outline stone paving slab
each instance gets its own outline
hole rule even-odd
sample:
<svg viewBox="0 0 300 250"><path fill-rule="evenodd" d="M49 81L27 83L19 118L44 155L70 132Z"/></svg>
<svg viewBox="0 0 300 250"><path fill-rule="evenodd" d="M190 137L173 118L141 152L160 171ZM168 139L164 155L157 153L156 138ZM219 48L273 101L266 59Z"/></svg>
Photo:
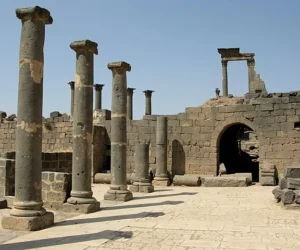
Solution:
<svg viewBox="0 0 300 250"><path fill-rule="evenodd" d="M123 249L144 250L148 249L177 250L200 249L247 249L300 250L300 210L287 210L273 200L272 187L252 186L244 188L215 188L193 187L163 187L151 194L134 194L135 199L125 203L121 203L101 200L109 187L105 185L95 185L93 189L95 197L101 201L101 211L91 214L87 214L64 218L63 214L56 214L61 221L57 223L52 227L41 231L28 233L12 232L0 228L0 250L13 249L59 249L83 250ZM13 235L10 239L7 235Z"/></svg>

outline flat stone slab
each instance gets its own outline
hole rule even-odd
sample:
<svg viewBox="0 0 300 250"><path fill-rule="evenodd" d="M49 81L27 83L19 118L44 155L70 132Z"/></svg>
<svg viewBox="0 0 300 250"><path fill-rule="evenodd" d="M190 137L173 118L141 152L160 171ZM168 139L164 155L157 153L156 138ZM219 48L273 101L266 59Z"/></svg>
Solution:
<svg viewBox="0 0 300 250"><path fill-rule="evenodd" d="M202 186L207 187L244 187L248 186L248 181L246 177L227 177L221 176L223 177L206 177L202 178Z"/></svg>
<svg viewBox="0 0 300 250"><path fill-rule="evenodd" d="M86 214L96 212L100 210L100 202L96 202L92 204L76 204L64 203L62 207L62 211L64 212L77 213Z"/></svg>
<svg viewBox="0 0 300 250"><path fill-rule="evenodd" d="M44 215L35 217L22 217L8 216L4 216L2 219L2 227L5 229L15 230L26 231L35 231L50 227L54 224L54 214L51 212L46 212Z"/></svg>

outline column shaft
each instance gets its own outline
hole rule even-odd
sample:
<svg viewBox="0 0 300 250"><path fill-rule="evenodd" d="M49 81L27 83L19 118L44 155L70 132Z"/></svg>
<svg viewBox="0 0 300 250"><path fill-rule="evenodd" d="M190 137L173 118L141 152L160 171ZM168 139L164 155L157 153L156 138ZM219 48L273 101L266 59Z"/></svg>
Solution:
<svg viewBox="0 0 300 250"><path fill-rule="evenodd" d="M156 173L155 178L158 177L163 178L167 178L167 117L159 116L157 118L156 145Z"/></svg>
<svg viewBox="0 0 300 250"><path fill-rule="evenodd" d="M135 180L139 182L149 182L148 176L149 168L149 144L136 144L136 148L135 167Z"/></svg>
<svg viewBox="0 0 300 250"><path fill-rule="evenodd" d="M228 79L227 66L228 62L226 61L222 61L222 78L223 76L222 83L223 97L227 97L228 95Z"/></svg>
<svg viewBox="0 0 300 250"><path fill-rule="evenodd" d="M91 183L92 151L92 140L93 118L93 99L94 55L98 53L97 48L97 43L87 40L83 41L78 41L71 43L70 47L76 52L76 65L75 88L75 100L73 120L73 145L72 168L72 187L71 196L68 200L68 203L73 204L92 204L97 202L92 196Z"/></svg>
<svg viewBox="0 0 300 250"><path fill-rule="evenodd" d="M75 83L76 82L72 81L68 83L70 85L71 93L71 114L73 117L74 109L74 93L75 95L74 91L74 87Z"/></svg>
<svg viewBox="0 0 300 250"><path fill-rule="evenodd" d="M104 85L105 84L96 84L94 85L95 89L95 109L102 109L102 89Z"/></svg>
<svg viewBox="0 0 300 250"><path fill-rule="evenodd" d="M252 85L254 81L255 73L255 69L254 71L255 66L255 62L254 59L251 61L247 61L248 69L248 89L249 93L250 93L254 92L252 90Z"/></svg>
<svg viewBox="0 0 300 250"><path fill-rule="evenodd" d="M152 115L152 101L151 103L152 93L155 91L150 90L147 90L143 91L145 94L145 115Z"/></svg>
<svg viewBox="0 0 300 250"><path fill-rule="evenodd" d="M44 57L45 24L52 24L52 18L47 10L38 7L32 8L17 9L17 14L18 18L22 19L22 27L19 60L19 78L17 122L16 137L16 162L15 185L15 196L14 209L11 210L11 215L29 217L39 216L45 214L41 194L41 178L42 162L41 158L42 152L42 118L43 96L43 79ZM37 16L40 14L46 16ZM32 14L31 18L28 17Z"/></svg>
<svg viewBox="0 0 300 250"><path fill-rule="evenodd" d="M136 89L132 88L127 88L127 119L132 120L133 118L133 91Z"/></svg>

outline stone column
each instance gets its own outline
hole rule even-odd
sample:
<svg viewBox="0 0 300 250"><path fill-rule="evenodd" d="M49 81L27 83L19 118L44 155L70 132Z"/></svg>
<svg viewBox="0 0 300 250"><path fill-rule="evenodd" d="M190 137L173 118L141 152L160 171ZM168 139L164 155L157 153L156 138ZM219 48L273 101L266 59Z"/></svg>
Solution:
<svg viewBox="0 0 300 250"><path fill-rule="evenodd" d="M136 88L127 88L127 119L132 120L133 118L133 93L135 89Z"/></svg>
<svg viewBox="0 0 300 250"><path fill-rule="evenodd" d="M145 115L151 115L152 113L152 105L151 101L152 93L155 91L151 90L146 90L142 92L145 93L145 98L146 96L145 103Z"/></svg>
<svg viewBox="0 0 300 250"><path fill-rule="evenodd" d="M3 217L2 222L3 228L17 230L39 230L51 226L54 222L54 215L43 208L42 194L41 189L42 183L41 179L42 161L42 118L43 96L44 43L45 37L45 24L52 24L53 20L49 11L36 5L35 7L16 9L16 15L22 22L22 26L19 59L19 76L17 126L16 135L16 155L15 178L15 197L14 206L8 217Z"/></svg>
<svg viewBox="0 0 300 250"><path fill-rule="evenodd" d="M70 85L71 91L71 116L73 115L74 107L74 87L75 83L74 81L70 81L68 84Z"/></svg>
<svg viewBox="0 0 300 250"><path fill-rule="evenodd" d="M98 110L102 109L102 89L104 85L105 84L96 84L94 85L95 89L95 109L99 109Z"/></svg>
<svg viewBox="0 0 300 250"><path fill-rule="evenodd" d="M132 199L132 194L127 188L126 173L126 169L127 127L127 120L126 122L127 112L126 104L127 86L126 71L131 71L131 67L128 63L120 61L122 62L113 62L108 64L108 68L112 71L113 78L112 83L112 96L111 119L111 184L110 188L104 196L104 200L108 200L127 201Z"/></svg>
<svg viewBox="0 0 300 250"><path fill-rule="evenodd" d="M94 54L98 54L97 48L98 44L89 40L71 42L70 48L76 52L76 64L75 87L75 101L73 120L73 144L72 167L72 187L71 196L64 205L64 212L75 211L82 213L89 213L94 212L100 209L100 203L92 196L91 183L92 153L92 141L93 119L93 99L94 65Z"/></svg>
<svg viewBox="0 0 300 250"><path fill-rule="evenodd" d="M228 80L227 67L228 61L222 61L222 78L223 76L222 83L223 97L227 97L228 95Z"/></svg>
<svg viewBox="0 0 300 250"><path fill-rule="evenodd" d="M249 93L250 93L254 92L252 90L252 85L254 81L255 77L255 60L253 59L254 60L249 60L247 61L248 69L248 89Z"/></svg>
<svg viewBox="0 0 300 250"><path fill-rule="evenodd" d="M150 193L154 191L154 186L150 183L149 178L149 144L136 144L136 148L135 153L136 154L135 161L135 180L132 186L128 189L132 192L137 192Z"/></svg>
<svg viewBox="0 0 300 250"><path fill-rule="evenodd" d="M156 139L156 172L153 184L156 185L162 186L166 186L170 185L170 181L168 177L167 168L167 144L168 146L167 137L167 117L159 116L157 118Z"/></svg>

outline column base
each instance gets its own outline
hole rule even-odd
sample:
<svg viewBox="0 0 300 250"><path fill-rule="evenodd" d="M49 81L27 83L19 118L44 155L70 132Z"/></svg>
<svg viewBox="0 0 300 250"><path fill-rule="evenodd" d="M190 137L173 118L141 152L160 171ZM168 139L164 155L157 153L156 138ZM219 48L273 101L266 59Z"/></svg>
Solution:
<svg viewBox="0 0 300 250"><path fill-rule="evenodd" d="M154 192L154 186L152 184L148 183L134 182L132 186L129 187L129 191L134 192L146 193L150 193Z"/></svg>
<svg viewBox="0 0 300 250"><path fill-rule="evenodd" d="M133 199L133 197L132 193L128 190L111 190L111 189L107 191L107 192L104 196L104 200L118 201L122 201L125 202Z"/></svg>
<svg viewBox="0 0 300 250"><path fill-rule="evenodd" d="M94 203L88 204L78 204L64 203L62 207L62 211L64 212L71 213L77 213L86 214L96 212L100 210L100 202L96 201Z"/></svg>
<svg viewBox="0 0 300 250"><path fill-rule="evenodd" d="M156 178L152 181L152 184L155 186L170 186L170 179L168 178L164 178L158 177Z"/></svg>
<svg viewBox="0 0 300 250"><path fill-rule="evenodd" d="M0 199L0 209L8 208L7 207L7 200L3 199Z"/></svg>
<svg viewBox="0 0 300 250"><path fill-rule="evenodd" d="M24 217L8 216L4 216L2 219L2 227L5 229L13 230L28 231L36 231L47 228L53 225L54 223L54 214L51 212L46 212L46 213L40 216L32 217Z"/></svg>

